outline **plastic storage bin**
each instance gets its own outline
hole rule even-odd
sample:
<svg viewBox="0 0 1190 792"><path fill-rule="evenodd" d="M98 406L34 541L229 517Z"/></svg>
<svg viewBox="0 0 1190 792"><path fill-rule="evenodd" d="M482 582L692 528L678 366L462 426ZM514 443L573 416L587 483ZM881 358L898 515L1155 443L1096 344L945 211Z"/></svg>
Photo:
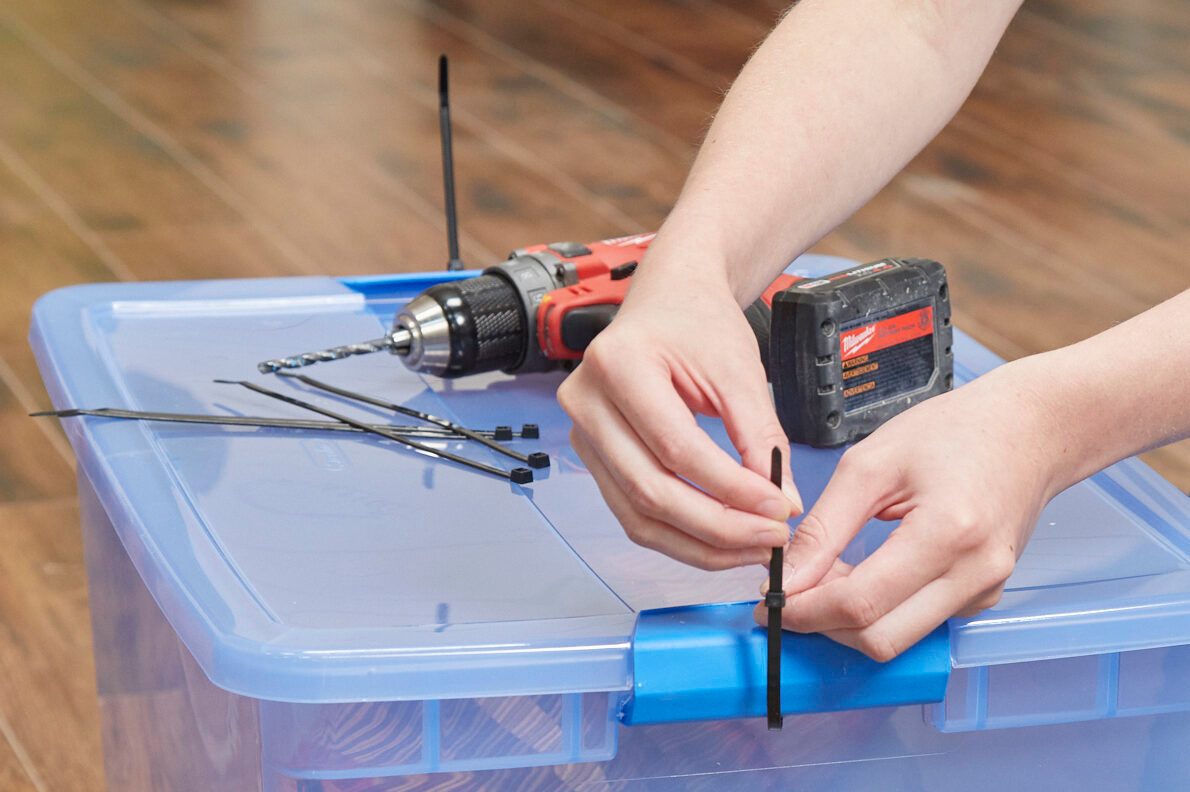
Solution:
<svg viewBox="0 0 1190 792"><path fill-rule="evenodd" d="M957 620L916 653L875 672L855 657L814 648L813 638L787 638L787 658L800 664L786 700L803 712L772 733L756 718L663 723L690 713L666 708L701 697L666 671L710 663L706 631L678 629L657 642L652 611L755 599L757 570L700 573L633 545L624 537L567 441L567 423L552 397L562 375L485 375L457 381L421 378L379 354L320 366L319 377L479 426L537 422L554 466L530 486L509 485L364 437L78 419L64 421L78 464L108 779L111 790L290 790L340 792L418 789L1180 789L1190 787L1190 514L1186 498L1140 463L1129 460L1064 493L1047 508L1000 605L975 619ZM50 293L35 306L32 341L54 404L293 416L291 409L211 380L243 376L267 356L375 336L399 303L448 274L345 280L323 278L81 286ZM822 489L840 452L797 448L792 463L808 502ZM960 333L954 344L960 384L996 365L995 357ZM890 528L873 522L847 550L851 561L872 552ZM738 629L744 647L751 628L713 619L714 609L670 612L709 620L710 630ZM793 270L818 275L847 263L808 255ZM741 713L747 708L749 659L743 649L725 662L739 664ZM844 698L814 695L838 685L844 668L860 668ZM823 712L840 704L880 708Z"/></svg>

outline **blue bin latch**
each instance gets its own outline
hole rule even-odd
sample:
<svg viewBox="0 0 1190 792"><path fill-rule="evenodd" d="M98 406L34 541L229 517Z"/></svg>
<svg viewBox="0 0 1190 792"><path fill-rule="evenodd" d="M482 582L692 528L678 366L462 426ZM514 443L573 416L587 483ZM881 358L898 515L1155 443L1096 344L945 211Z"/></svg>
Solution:
<svg viewBox="0 0 1190 792"><path fill-rule="evenodd" d="M622 710L620 720L629 725L766 716L767 645L766 632L753 621L754 602L679 607L640 612L633 645L634 687ZM944 697L951 667L948 628L944 624L889 663L880 663L823 636L782 633L781 658L781 709L783 715L938 702Z"/></svg>

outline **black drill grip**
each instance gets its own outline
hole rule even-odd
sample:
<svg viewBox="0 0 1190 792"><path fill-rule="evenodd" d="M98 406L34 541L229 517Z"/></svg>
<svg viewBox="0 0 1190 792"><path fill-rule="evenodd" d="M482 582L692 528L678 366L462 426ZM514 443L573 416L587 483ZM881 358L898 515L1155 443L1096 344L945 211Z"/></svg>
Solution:
<svg viewBox="0 0 1190 792"><path fill-rule="evenodd" d="M598 334L609 325L619 309L619 304L597 304L572 308L564 315L561 327L563 344L569 349L579 351L585 350Z"/></svg>
<svg viewBox="0 0 1190 792"><path fill-rule="evenodd" d="M619 304L608 303L583 306L570 309L562 320L562 342L567 348L577 351L584 351L598 334L608 326L619 310ZM767 375L769 368L768 361L770 328L772 312L767 304L759 298L744 310L744 314L757 340L759 353Z"/></svg>

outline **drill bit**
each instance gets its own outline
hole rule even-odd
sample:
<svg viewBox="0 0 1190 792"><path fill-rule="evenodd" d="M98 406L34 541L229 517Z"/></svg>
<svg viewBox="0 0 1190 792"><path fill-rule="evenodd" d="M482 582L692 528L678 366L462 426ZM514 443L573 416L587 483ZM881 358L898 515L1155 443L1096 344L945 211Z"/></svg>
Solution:
<svg viewBox="0 0 1190 792"><path fill-rule="evenodd" d="M547 467L549 463L549 456L539 451L525 455L454 422L409 407L338 387L305 375L282 371L277 371L278 376L295 379L307 385L345 398L361 402L425 421L473 440L500 453L515 459L536 469ZM498 432L505 427L496 427Z"/></svg>
<svg viewBox="0 0 1190 792"><path fill-rule="evenodd" d="M413 340L411 334L403 328L398 328L387 335L376 339L300 354L294 356L263 361L256 366L261 373L275 373L283 369L299 368L321 362L327 362L353 356L373 353L386 350L398 353L408 349Z"/></svg>
<svg viewBox="0 0 1190 792"><path fill-rule="evenodd" d="M82 416L162 422L256 428L269 428L336 431L360 433L364 430L340 422L252 416L231 416L128 410L116 408L68 408L60 410L49 410L30 413L30 417L56 417L60 418ZM461 440L466 438L455 432L435 427L382 424L368 424L374 428L395 432L402 435L430 439ZM478 430L474 433L489 436L494 433L490 430Z"/></svg>
<svg viewBox="0 0 1190 792"><path fill-rule="evenodd" d="M510 471L432 447L416 441L408 439L394 432L376 427L311 403L272 390L246 380L233 380L215 379L215 383L238 385L258 393L325 416L362 430L397 442L419 451L506 479L518 484L530 483L533 479L533 472L528 468L522 467L514 468Z"/></svg>

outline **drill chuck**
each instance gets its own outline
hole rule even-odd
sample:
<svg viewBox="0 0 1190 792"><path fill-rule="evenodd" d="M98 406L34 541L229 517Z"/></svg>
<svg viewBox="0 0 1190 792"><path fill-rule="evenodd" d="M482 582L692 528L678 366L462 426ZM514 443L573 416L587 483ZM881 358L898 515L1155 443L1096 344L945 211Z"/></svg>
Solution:
<svg viewBox="0 0 1190 792"><path fill-rule="evenodd" d="M407 346L393 345L389 348L412 370L448 378L496 370L509 372L542 371L552 368L554 363L543 356L536 338L535 310L544 295L562 285L555 258L547 254L520 254L486 270L479 276L435 285L409 302L394 318L393 336L404 331L410 338Z"/></svg>
<svg viewBox="0 0 1190 792"><path fill-rule="evenodd" d="M529 337L528 322L516 292L504 277L489 273L472 278L436 285L409 302L395 317L393 334L406 333L410 342L403 347L393 346L390 351L400 356L409 369L444 377L453 377L493 370L514 368L524 356Z"/></svg>

